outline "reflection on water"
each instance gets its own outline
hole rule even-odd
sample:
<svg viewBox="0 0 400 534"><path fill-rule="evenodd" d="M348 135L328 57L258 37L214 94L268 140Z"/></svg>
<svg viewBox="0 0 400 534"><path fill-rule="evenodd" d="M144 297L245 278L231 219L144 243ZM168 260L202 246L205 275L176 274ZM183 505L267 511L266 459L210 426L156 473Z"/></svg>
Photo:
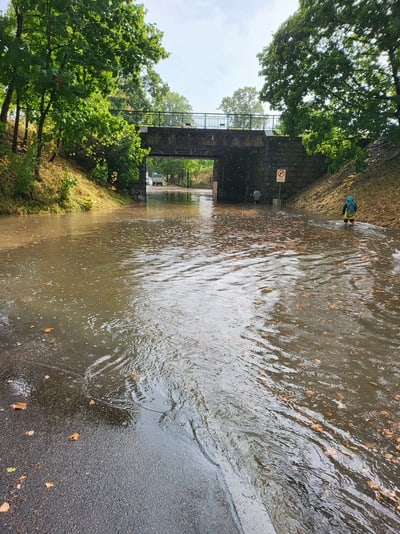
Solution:
<svg viewBox="0 0 400 534"><path fill-rule="evenodd" d="M27 348L19 360L7 361L6 373L20 374L14 385L26 396L37 394L21 371L37 364L69 375L80 395L95 399L111 413L134 413L138 405L160 414L160 425L171 419L181 422L182 430L195 438L206 454L227 472L231 470L258 496L271 515L278 533L398 532L400 438L399 423L400 396L398 392L400 329L399 305L400 233L361 224L345 229L340 221L311 217L265 206L241 205L215 205L206 193L160 191L151 195L146 206L136 206L107 213L2 220L0 236L1 260L0 350L3 354L17 343ZM67 387L60 382L57 392L63 396ZM49 335L42 332L47 326L54 329Z"/></svg>

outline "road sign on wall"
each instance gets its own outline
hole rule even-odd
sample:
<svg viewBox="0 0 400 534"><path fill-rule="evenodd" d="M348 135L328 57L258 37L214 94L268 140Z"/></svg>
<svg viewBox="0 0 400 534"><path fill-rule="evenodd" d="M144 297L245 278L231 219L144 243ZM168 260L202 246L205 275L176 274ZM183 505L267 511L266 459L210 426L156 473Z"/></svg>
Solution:
<svg viewBox="0 0 400 534"><path fill-rule="evenodd" d="M283 183L285 182L286 178L286 169L277 169L276 178L276 182Z"/></svg>

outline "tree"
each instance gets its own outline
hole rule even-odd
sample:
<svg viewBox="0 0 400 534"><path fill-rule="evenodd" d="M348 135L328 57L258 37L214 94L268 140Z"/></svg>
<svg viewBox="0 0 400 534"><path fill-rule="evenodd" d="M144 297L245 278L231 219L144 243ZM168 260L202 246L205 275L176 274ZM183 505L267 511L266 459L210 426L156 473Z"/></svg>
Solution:
<svg viewBox="0 0 400 534"><path fill-rule="evenodd" d="M392 139L400 138L400 6L397 0L301 0L300 9L279 28L270 44L258 56L265 81L261 94L262 101L268 101L273 108L282 111L281 123L289 135L304 135L305 143L311 152L323 152L337 161L359 153L361 138L375 139L382 136Z"/></svg>
<svg viewBox="0 0 400 534"><path fill-rule="evenodd" d="M139 166L148 151L140 147L140 140L134 125L130 125L122 118L109 113L109 100L97 92L84 101L78 101L74 110L57 118L60 124L63 120L66 126L63 130L62 143L64 154L73 156L88 173L94 181L103 185L112 184L118 191L129 191L132 182L139 178Z"/></svg>
<svg viewBox="0 0 400 534"><path fill-rule="evenodd" d="M236 90L231 97L224 97L221 102L219 109L228 115L229 127L238 128L249 128L254 127L260 123L260 119L251 117L255 115L264 115L264 109L259 97L259 94L256 88L247 86Z"/></svg>
<svg viewBox="0 0 400 534"><path fill-rule="evenodd" d="M175 126L179 127L187 125L187 126L192 125L193 120L192 115L192 107L185 97L175 92L168 90L159 103L159 111L161 111L161 116L160 125L172 127Z"/></svg>
<svg viewBox="0 0 400 534"><path fill-rule="evenodd" d="M17 87L20 89L20 105L26 108L36 124L36 151L37 175L47 133L53 137L61 135L68 126L65 122L65 116L72 116L75 109L88 100L94 92L107 97L115 90L120 76L129 75L133 83L139 86L144 73L167 54L161 46L161 33L152 25L146 25L144 19L145 11L142 5L119 0L76 0L66 3L62 0L12 0L15 17L22 20L22 28L18 23L15 39L26 50L29 59L21 67L17 56L11 56L12 46L2 46L0 50L0 61L10 66L8 80L1 80L18 96ZM8 16L8 30L15 24L15 18ZM24 82L16 86L15 81L21 78L21 72L25 72ZM50 127L45 136L45 125L48 121ZM3 111L7 104L3 102Z"/></svg>
<svg viewBox="0 0 400 534"><path fill-rule="evenodd" d="M118 111L125 112L135 112L135 117L141 112L149 112L161 109L162 102L169 89L168 85L164 82L156 71L149 67L142 77L139 84L129 75L120 77L116 91L110 96L111 106L114 112ZM128 120L129 120L129 114L125 114Z"/></svg>

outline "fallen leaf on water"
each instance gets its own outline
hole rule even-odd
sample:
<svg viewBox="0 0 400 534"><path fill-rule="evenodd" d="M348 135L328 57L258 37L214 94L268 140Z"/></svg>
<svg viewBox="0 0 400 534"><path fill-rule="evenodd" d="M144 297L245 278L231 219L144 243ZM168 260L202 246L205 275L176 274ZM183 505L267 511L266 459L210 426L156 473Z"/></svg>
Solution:
<svg viewBox="0 0 400 534"><path fill-rule="evenodd" d="M47 482L46 481L45 486L47 489L52 488L54 487L54 483L50 482Z"/></svg>
<svg viewBox="0 0 400 534"><path fill-rule="evenodd" d="M315 423L311 425L311 429L315 431L322 432L323 430L323 428L321 424Z"/></svg>
<svg viewBox="0 0 400 534"><path fill-rule="evenodd" d="M89 402L89 406L91 407L95 405L96 404L95 400L91 399Z"/></svg>
<svg viewBox="0 0 400 534"><path fill-rule="evenodd" d="M370 380L369 384L375 387L379 387L379 384L375 382L371 381Z"/></svg>
<svg viewBox="0 0 400 534"><path fill-rule="evenodd" d="M25 434L27 436L33 436L34 434L34 430L28 430L30 431L26 431Z"/></svg>
<svg viewBox="0 0 400 534"><path fill-rule="evenodd" d="M131 372L129 376L132 378L135 378L139 376L139 373L135 371Z"/></svg>
<svg viewBox="0 0 400 534"><path fill-rule="evenodd" d="M315 396L315 392L311 390L308 390L305 392L308 397L311 397Z"/></svg>
<svg viewBox="0 0 400 534"><path fill-rule="evenodd" d="M45 327L47 328L42 328L42 332L46 333L50 333L54 331L54 328L52 327Z"/></svg>
<svg viewBox="0 0 400 534"><path fill-rule="evenodd" d="M12 473L16 471L16 468L14 467L9 467L6 469L7 473Z"/></svg>
<svg viewBox="0 0 400 534"><path fill-rule="evenodd" d="M388 438L392 438L394 437L394 433L391 429L385 428L383 429L379 429L377 430L378 432L383 434L384 436Z"/></svg>
<svg viewBox="0 0 400 534"><path fill-rule="evenodd" d="M76 441L78 440L80 436L79 433L75 432L74 433L70 435L68 439L71 441Z"/></svg>
<svg viewBox="0 0 400 534"><path fill-rule="evenodd" d="M321 360L317 358L315 359L314 360L316 364L320 364L321 362Z"/></svg>
<svg viewBox="0 0 400 534"><path fill-rule="evenodd" d="M45 375L45 377L43 377L47 380L50 379L50 375Z"/></svg>
<svg viewBox="0 0 400 534"><path fill-rule="evenodd" d="M25 410L27 408L27 404L23 402L18 402L14 404L9 405L11 406L10 407L16 410Z"/></svg>
<svg viewBox="0 0 400 534"><path fill-rule="evenodd" d="M9 503L5 502L0 506L0 513L5 513L9 511L10 507Z"/></svg>
<svg viewBox="0 0 400 534"><path fill-rule="evenodd" d="M12 384L13 383L13 379L7 379L6 382L8 384Z"/></svg>
<svg viewBox="0 0 400 534"><path fill-rule="evenodd" d="M376 490L380 489L379 485L375 482L371 480L370 479L367 483L367 485L371 488Z"/></svg>

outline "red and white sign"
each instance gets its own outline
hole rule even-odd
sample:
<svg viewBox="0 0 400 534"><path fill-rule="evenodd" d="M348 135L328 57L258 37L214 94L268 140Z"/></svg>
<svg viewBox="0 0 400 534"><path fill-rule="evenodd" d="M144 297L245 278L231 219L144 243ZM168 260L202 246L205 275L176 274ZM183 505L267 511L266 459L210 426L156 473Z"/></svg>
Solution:
<svg viewBox="0 0 400 534"><path fill-rule="evenodd" d="M278 169L276 175L276 182L284 183L286 179L286 169Z"/></svg>

